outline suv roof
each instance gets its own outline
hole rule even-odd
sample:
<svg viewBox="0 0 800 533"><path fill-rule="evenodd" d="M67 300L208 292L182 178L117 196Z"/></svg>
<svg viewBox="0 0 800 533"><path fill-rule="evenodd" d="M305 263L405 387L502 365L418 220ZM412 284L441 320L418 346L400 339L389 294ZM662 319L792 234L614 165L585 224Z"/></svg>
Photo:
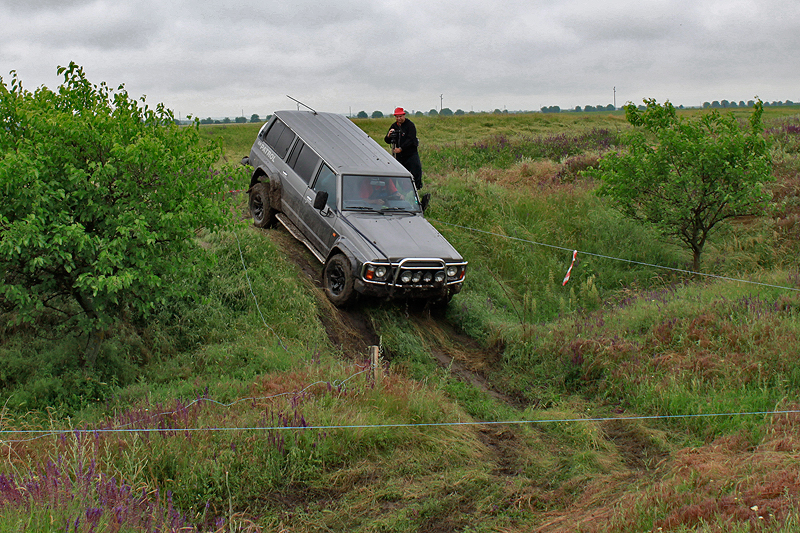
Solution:
<svg viewBox="0 0 800 533"><path fill-rule="evenodd" d="M327 163L338 173L346 174L393 176L409 176L409 172L349 119L340 114L304 111L284 110L275 112L275 115L291 129Z"/></svg>

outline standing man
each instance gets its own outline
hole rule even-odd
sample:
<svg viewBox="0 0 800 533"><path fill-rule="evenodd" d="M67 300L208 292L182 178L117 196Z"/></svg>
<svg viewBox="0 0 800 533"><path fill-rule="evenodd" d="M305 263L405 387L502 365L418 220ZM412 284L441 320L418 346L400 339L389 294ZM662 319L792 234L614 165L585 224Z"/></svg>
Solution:
<svg viewBox="0 0 800 533"><path fill-rule="evenodd" d="M406 118L406 113L402 107L397 107L393 114L397 121L392 125L384 139L386 143L391 144L394 157L412 174L417 189L422 189L422 169L417 147L419 143L417 138L415 125L410 120Z"/></svg>

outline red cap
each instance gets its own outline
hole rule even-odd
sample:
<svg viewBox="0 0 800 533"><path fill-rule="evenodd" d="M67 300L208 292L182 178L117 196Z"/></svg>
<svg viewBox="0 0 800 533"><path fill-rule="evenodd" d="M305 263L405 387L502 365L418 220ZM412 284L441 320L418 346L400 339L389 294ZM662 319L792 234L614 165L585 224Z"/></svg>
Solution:
<svg viewBox="0 0 800 533"><path fill-rule="evenodd" d="M406 114L405 110L401 107L397 107L394 112L393 115L397 116L400 115L404 115Z"/></svg>

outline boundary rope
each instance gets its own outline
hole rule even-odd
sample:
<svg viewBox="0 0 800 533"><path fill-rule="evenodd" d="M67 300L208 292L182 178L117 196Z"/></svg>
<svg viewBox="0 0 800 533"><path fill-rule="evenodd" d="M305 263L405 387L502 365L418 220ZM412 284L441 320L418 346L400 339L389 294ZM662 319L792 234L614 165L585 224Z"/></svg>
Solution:
<svg viewBox="0 0 800 533"><path fill-rule="evenodd" d="M68 434L133 433L197 432L262 431L361 429L449 427L458 427L492 425L513 425L563 423L621 421L658 420L701 418L732 416L764 416L788 414L800 414L800 410L778 410L772 411L737 412L697 414L633 416L623 417L570 418L558 419L530 420L454 422L375 424L334 425L314 426L272 426L226 427L178 428L108 429L32 430L0 430L0 434L41 434L38 438L46 436ZM24 441L9 441L4 443L24 442Z"/></svg>
<svg viewBox="0 0 800 533"><path fill-rule="evenodd" d="M251 294L254 300L260 317L265 326L274 334L282 348L288 353L289 351L284 344L281 338L270 325L268 325L261 310L259 303L253 290L253 286L249 277L248 270L246 266L240 242L238 235L234 229L233 233L236 239L241 261Z"/></svg>
<svg viewBox="0 0 800 533"><path fill-rule="evenodd" d="M599 258L612 260L661 269L688 274L696 275L728 281L738 282L773 288L782 289L791 291L800 292L800 288L777 285L729 277L660 265L615 257L590 252L580 251L569 248L501 234L484 230L478 229L430 218L431 221L477 233L481 233L498 237L527 243L569 252L571 253L575 251L582 254Z"/></svg>

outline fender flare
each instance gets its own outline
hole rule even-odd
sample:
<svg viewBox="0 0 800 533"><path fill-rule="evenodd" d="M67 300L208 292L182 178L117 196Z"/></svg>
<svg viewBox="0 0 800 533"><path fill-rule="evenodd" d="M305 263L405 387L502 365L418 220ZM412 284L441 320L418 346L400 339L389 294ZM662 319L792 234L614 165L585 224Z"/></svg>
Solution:
<svg viewBox="0 0 800 533"><path fill-rule="evenodd" d="M333 246L327 256L324 264L327 265L331 258L336 255L341 253L347 258L350 263L353 274L356 279L360 279L360 273L358 267L358 262L352 252L347 245L347 239L340 239Z"/></svg>
<svg viewBox="0 0 800 533"><path fill-rule="evenodd" d="M260 167L255 169L250 181L250 187L247 192L249 193L253 186L260 182L268 184L270 206L277 211L281 211L282 184L276 174L270 173L267 169Z"/></svg>

